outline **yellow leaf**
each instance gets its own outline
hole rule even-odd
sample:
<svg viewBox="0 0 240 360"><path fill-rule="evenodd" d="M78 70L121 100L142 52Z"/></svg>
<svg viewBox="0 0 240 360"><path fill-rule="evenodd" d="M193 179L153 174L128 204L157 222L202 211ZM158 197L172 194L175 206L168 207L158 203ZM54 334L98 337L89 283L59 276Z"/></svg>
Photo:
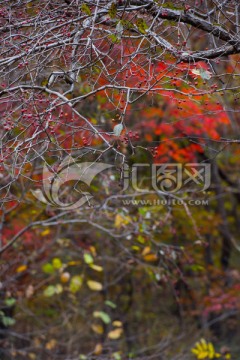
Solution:
<svg viewBox="0 0 240 360"><path fill-rule="evenodd" d="M115 226L116 228L120 228L122 225L124 221L124 218L119 214L117 214L115 218Z"/></svg>
<svg viewBox="0 0 240 360"><path fill-rule="evenodd" d="M133 249L131 250L138 251L140 250L140 247L138 246L133 245L131 248Z"/></svg>
<svg viewBox="0 0 240 360"><path fill-rule="evenodd" d="M201 345L202 345L202 349L204 350L208 350L208 345L205 339L202 338L200 341Z"/></svg>
<svg viewBox="0 0 240 360"><path fill-rule="evenodd" d="M143 236L139 235L137 238L137 241L142 244L146 244L144 243L146 242Z"/></svg>
<svg viewBox="0 0 240 360"><path fill-rule="evenodd" d="M191 351L193 354L198 355L199 351L197 349L193 348L192 347Z"/></svg>
<svg viewBox="0 0 240 360"><path fill-rule="evenodd" d="M157 255L153 254L149 254L145 256L144 255L144 260L148 262L153 262L157 260L158 259Z"/></svg>
<svg viewBox="0 0 240 360"><path fill-rule="evenodd" d="M210 359L214 359L215 355L215 350L213 345L210 341L208 344L209 357Z"/></svg>
<svg viewBox="0 0 240 360"><path fill-rule="evenodd" d="M115 218L115 226L116 228L120 228L121 226L126 225L129 223L130 223L131 220L129 216L124 216L120 214L117 214Z"/></svg>
<svg viewBox="0 0 240 360"><path fill-rule="evenodd" d="M31 360L35 360L37 357L35 353L29 353L28 356Z"/></svg>
<svg viewBox="0 0 240 360"><path fill-rule="evenodd" d="M44 79L43 81L42 79L41 86L46 86L48 84L48 80L47 79Z"/></svg>
<svg viewBox="0 0 240 360"><path fill-rule="evenodd" d="M87 283L88 286L91 290L96 291L101 291L103 288L102 284L96 281L90 280L88 280Z"/></svg>
<svg viewBox="0 0 240 360"><path fill-rule="evenodd" d="M35 347L40 348L42 345L42 340L38 338L34 338L34 345Z"/></svg>
<svg viewBox="0 0 240 360"><path fill-rule="evenodd" d="M113 326L118 327L122 327L122 322L117 320L113 321L112 325L113 323Z"/></svg>
<svg viewBox="0 0 240 360"><path fill-rule="evenodd" d="M96 250L97 249L93 246L90 246L89 249L93 256L96 256L97 255Z"/></svg>
<svg viewBox="0 0 240 360"><path fill-rule="evenodd" d="M55 258L52 260L52 264L54 268L55 269L59 270L62 266L63 265L61 259L57 258Z"/></svg>
<svg viewBox="0 0 240 360"><path fill-rule="evenodd" d="M55 348L57 344L57 341L55 339L51 339L48 343L46 343L45 347L47 350L51 350Z"/></svg>
<svg viewBox="0 0 240 360"><path fill-rule="evenodd" d="M201 360L206 359L212 359L219 358L220 356L220 354L216 353L213 345L211 342L207 342L206 340L202 338L199 342L196 343L194 348L191 349L191 352L196 355L197 359Z"/></svg>
<svg viewBox="0 0 240 360"><path fill-rule="evenodd" d="M201 342L197 342L195 345L197 350L200 352L202 351L202 347L200 343Z"/></svg>
<svg viewBox="0 0 240 360"><path fill-rule="evenodd" d="M97 324L92 324L91 327L94 332L98 334L103 334L104 330L102 326Z"/></svg>
<svg viewBox="0 0 240 360"><path fill-rule="evenodd" d="M20 265L16 270L17 274L18 273L24 272L27 268L27 266L25 265Z"/></svg>
<svg viewBox="0 0 240 360"><path fill-rule="evenodd" d="M143 249L142 254L142 256L144 256L150 253L151 252L151 248L148 246L147 246Z"/></svg>
<svg viewBox="0 0 240 360"><path fill-rule="evenodd" d="M74 266L80 264L80 261L69 261L68 264L70 266Z"/></svg>
<svg viewBox="0 0 240 360"><path fill-rule="evenodd" d="M101 354L103 349L102 344L98 343L98 345L97 343L94 350L94 354L96 355L100 355Z"/></svg>
<svg viewBox="0 0 240 360"><path fill-rule="evenodd" d="M47 229L43 231L39 234L42 236L45 236L50 234L50 229Z"/></svg>
<svg viewBox="0 0 240 360"><path fill-rule="evenodd" d="M104 269L100 266L95 264L91 264L90 267L91 268L96 271L98 272L102 272L103 270Z"/></svg>
<svg viewBox="0 0 240 360"><path fill-rule="evenodd" d="M115 329L109 332L108 334L108 338L114 340L119 339L121 337L123 330L122 328L119 328Z"/></svg>

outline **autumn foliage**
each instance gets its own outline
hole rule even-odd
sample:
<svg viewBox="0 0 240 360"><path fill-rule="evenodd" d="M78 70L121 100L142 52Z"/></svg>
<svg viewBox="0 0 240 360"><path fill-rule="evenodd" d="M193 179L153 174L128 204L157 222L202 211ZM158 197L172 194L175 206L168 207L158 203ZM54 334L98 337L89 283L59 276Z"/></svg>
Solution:
<svg viewBox="0 0 240 360"><path fill-rule="evenodd" d="M1 190L0 255L0 359L64 360L185 359L238 359L240 277L239 260L239 95L239 4L235 1L131 1L83 1L73 0L41 1L0 1L1 56L0 61L0 186ZM172 190L173 173L169 172L161 188L163 173L150 171L160 165L184 170L181 180L184 185ZM203 192L198 168L206 164L211 171L211 181ZM73 207L80 199L84 200L79 207ZM102 164L109 165L97 172ZM85 176L90 167L90 176Z"/></svg>

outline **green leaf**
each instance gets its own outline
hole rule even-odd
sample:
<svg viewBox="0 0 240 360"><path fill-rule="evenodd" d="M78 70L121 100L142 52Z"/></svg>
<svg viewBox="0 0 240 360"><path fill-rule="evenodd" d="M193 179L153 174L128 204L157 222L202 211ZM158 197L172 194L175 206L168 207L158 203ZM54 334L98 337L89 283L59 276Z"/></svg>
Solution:
<svg viewBox="0 0 240 360"><path fill-rule="evenodd" d="M3 325L7 327L10 326L14 325L16 323L15 319L11 318L12 317L3 316L1 320L2 320Z"/></svg>
<svg viewBox="0 0 240 360"><path fill-rule="evenodd" d="M89 264L93 264L94 260L91 254L87 253L84 253L84 259L85 263L91 265Z"/></svg>
<svg viewBox="0 0 240 360"><path fill-rule="evenodd" d="M14 298L9 298L5 300L5 304L8 306L12 306L16 303L16 299Z"/></svg>
<svg viewBox="0 0 240 360"><path fill-rule="evenodd" d="M91 11L88 5L84 3L84 4L81 5L81 8L82 12L83 12L89 16L91 16Z"/></svg>
<svg viewBox="0 0 240 360"><path fill-rule="evenodd" d="M144 19L140 18L138 18L136 22L137 27L138 29L141 33L145 34L147 29L148 29L148 27Z"/></svg>
<svg viewBox="0 0 240 360"><path fill-rule="evenodd" d="M126 20L121 20L121 24L125 27L124 28L128 29L132 29L133 27L133 25L130 21Z"/></svg>
<svg viewBox="0 0 240 360"><path fill-rule="evenodd" d="M54 269L52 265L53 264L47 263L43 265L42 268L43 272L49 274L53 274L55 270Z"/></svg>
<svg viewBox="0 0 240 360"><path fill-rule="evenodd" d="M69 287L71 292L74 293L75 293L80 290L81 287L83 282L82 276L78 275L74 275L76 276L73 276L70 282L70 287Z"/></svg>
<svg viewBox="0 0 240 360"><path fill-rule="evenodd" d="M112 3L109 9L108 13L110 18L113 19L116 17L117 12L117 8L116 4Z"/></svg>
<svg viewBox="0 0 240 360"><path fill-rule="evenodd" d="M113 352L113 356L115 360L121 360L122 358L119 352L115 352L114 354Z"/></svg>
<svg viewBox="0 0 240 360"><path fill-rule="evenodd" d="M61 294L63 292L63 288L61 284L56 284L58 285L53 286L55 285L49 285L44 291L44 296L49 297L51 297L55 295L56 294Z"/></svg>
<svg viewBox="0 0 240 360"><path fill-rule="evenodd" d="M106 300L105 303L106 305L114 309L117 307L116 304L109 300Z"/></svg>
<svg viewBox="0 0 240 360"><path fill-rule="evenodd" d="M49 285L44 291L44 296L49 297L53 297L51 296L55 295L55 287L53 285Z"/></svg>
<svg viewBox="0 0 240 360"><path fill-rule="evenodd" d="M106 313L102 311L95 311L93 314L94 317L96 318L100 318L105 324L109 324L111 321L111 320L110 316Z"/></svg>
<svg viewBox="0 0 240 360"><path fill-rule="evenodd" d="M63 288L61 284L57 284L55 287L55 294L59 294L62 293L63 289Z"/></svg>
<svg viewBox="0 0 240 360"><path fill-rule="evenodd" d="M107 37L113 42L111 43L114 43L115 44L120 42L120 39L116 36L118 35L112 34Z"/></svg>

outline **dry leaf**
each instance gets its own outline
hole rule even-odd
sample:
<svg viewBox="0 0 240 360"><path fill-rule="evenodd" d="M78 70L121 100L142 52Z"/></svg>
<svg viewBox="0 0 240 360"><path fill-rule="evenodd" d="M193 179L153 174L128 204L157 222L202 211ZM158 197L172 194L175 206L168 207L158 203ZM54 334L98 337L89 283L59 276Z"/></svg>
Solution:
<svg viewBox="0 0 240 360"><path fill-rule="evenodd" d="M120 214L117 214L115 218L115 226L116 228L120 228L121 226L126 225L130 223L131 219L129 216L124 216Z"/></svg>
<svg viewBox="0 0 240 360"><path fill-rule="evenodd" d="M158 259L157 255L153 254L149 254L145 256L144 255L144 260L148 262L153 262L157 260Z"/></svg>
<svg viewBox="0 0 240 360"><path fill-rule="evenodd" d="M151 248L148 246L147 246L143 249L142 254L142 256L144 256L150 253L151 252Z"/></svg>
<svg viewBox="0 0 240 360"><path fill-rule="evenodd" d="M97 249L93 246L90 246L89 249L93 256L96 256L97 255L96 250Z"/></svg>
<svg viewBox="0 0 240 360"><path fill-rule="evenodd" d="M104 330L102 326L98 324L92 324L91 327L94 332L98 334L103 334Z"/></svg>
<svg viewBox="0 0 240 360"><path fill-rule="evenodd" d="M115 329L109 332L108 334L108 338L114 340L119 339L121 337L123 330L122 328L119 328Z"/></svg>
<svg viewBox="0 0 240 360"><path fill-rule="evenodd" d="M102 344L98 343L98 345L97 343L94 350L94 354L96 355L100 355L101 354L103 349Z"/></svg>
<svg viewBox="0 0 240 360"><path fill-rule="evenodd" d="M26 298L30 298L34 293L34 289L33 285L30 284L27 288L25 292Z"/></svg>
<svg viewBox="0 0 240 360"><path fill-rule="evenodd" d="M24 272L27 268L27 266L25 265L20 265L16 270L17 274L18 273Z"/></svg>
<svg viewBox="0 0 240 360"><path fill-rule="evenodd" d="M57 341L55 339L51 339L48 343L46 343L45 347L47 350L51 350L55 348L57 344Z"/></svg>
<svg viewBox="0 0 240 360"><path fill-rule="evenodd" d="M29 359L34 360L37 358L36 354L34 353L29 353L28 355Z"/></svg>

